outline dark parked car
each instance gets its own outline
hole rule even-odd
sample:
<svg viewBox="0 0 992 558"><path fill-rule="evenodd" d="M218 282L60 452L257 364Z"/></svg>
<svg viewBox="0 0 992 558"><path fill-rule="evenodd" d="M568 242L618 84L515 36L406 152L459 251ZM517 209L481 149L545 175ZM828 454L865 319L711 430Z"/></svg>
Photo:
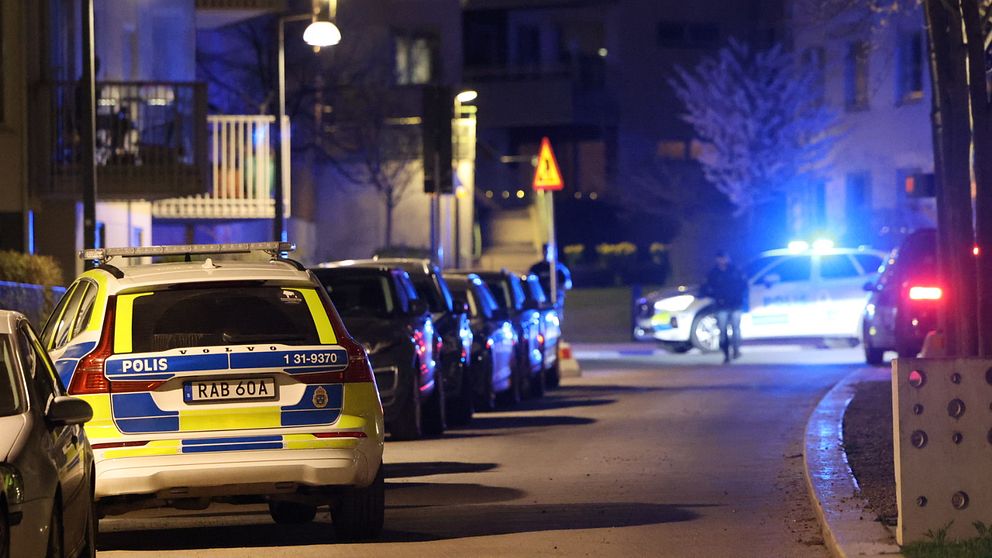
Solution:
<svg viewBox="0 0 992 558"><path fill-rule="evenodd" d="M356 261L353 265L386 265L404 270L408 273L421 299L427 301L437 332L442 340L441 356L438 364L444 377L447 405L447 417L450 424L464 424L470 421L474 410L472 389L474 385L468 361L471 349L473 336L466 310L462 304L452 304L451 294L439 268L428 260L401 258L377 258L373 260Z"/></svg>
<svg viewBox="0 0 992 558"><path fill-rule="evenodd" d="M16 312L0 311L0 556L31 558L45 556L92 556L95 551L96 520L93 496L95 478L94 457L81 423L91 419L93 411L87 402L67 395L53 364L24 316Z"/></svg>
<svg viewBox="0 0 992 558"><path fill-rule="evenodd" d="M325 264L313 271L328 293L350 334L365 346L371 363L382 402L386 427L394 439L416 439L421 437L441 435L445 428L444 383L435 366L436 343L433 323L426 304L419 297L406 272L384 265L364 267Z"/></svg>
<svg viewBox="0 0 992 558"><path fill-rule="evenodd" d="M514 393L513 368L517 338L511 322L498 310L496 302L485 283L475 274L454 272L445 274L454 302L467 307L473 339L471 350L471 375L475 380L473 390L479 408L491 410L498 400L504 404L513 404L520 396Z"/></svg>
<svg viewBox="0 0 992 558"><path fill-rule="evenodd" d="M547 387L557 387L560 382L560 374L558 358L558 352L561 335L561 322L559 313L556 307L548 298L536 275L530 274L521 276L521 282L525 295L525 307L535 309L540 313L540 338L545 378Z"/></svg>
<svg viewBox="0 0 992 558"><path fill-rule="evenodd" d="M537 309L527 307L525 303L525 294L519 277L514 273L504 269L499 271L473 271L487 284L499 308L512 322L518 337L516 368L516 378L520 393L535 397L543 395L545 386L543 357L540 336L540 314Z"/></svg>
<svg viewBox="0 0 992 558"><path fill-rule="evenodd" d="M871 364L880 364L886 350L895 350L900 356L909 357L915 356L920 352L926 334L935 329L937 324L937 313L942 302L943 292L937 279L937 249L935 228L919 229L910 234L882 265L877 279L864 286L870 293L863 316L863 343L866 361Z"/></svg>

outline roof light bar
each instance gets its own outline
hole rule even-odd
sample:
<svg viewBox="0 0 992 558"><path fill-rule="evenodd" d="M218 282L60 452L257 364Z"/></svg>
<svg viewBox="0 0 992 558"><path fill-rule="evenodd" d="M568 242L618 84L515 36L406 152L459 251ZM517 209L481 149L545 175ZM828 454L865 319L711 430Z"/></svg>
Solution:
<svg viewBox="0 0 992 558"><path fill-rule="evenodd" d="M177 255L210 254L232 254L256 252L264 252L276 256L282 253L294 251L296 247L294 243L286 242L256 242L248 243L152 246L87 249L78 252L78 258L85 260L95 260L103 262L113 257L147 257Z"/></svg>

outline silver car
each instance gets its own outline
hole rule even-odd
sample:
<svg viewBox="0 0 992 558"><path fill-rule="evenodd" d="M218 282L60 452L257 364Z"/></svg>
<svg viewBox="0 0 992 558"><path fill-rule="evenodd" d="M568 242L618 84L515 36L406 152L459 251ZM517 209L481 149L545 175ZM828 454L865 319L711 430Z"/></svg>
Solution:
<svg viewBox="0 0 992 558"><path fill-rule="evenodd" d="M96 519L93 506L94 460L82 424L92 417L92 409L86 401L67 396L51 361L25 317L17 312L0 311L0 489L0 557L35 557L93 556L95 552Z"/></svg>

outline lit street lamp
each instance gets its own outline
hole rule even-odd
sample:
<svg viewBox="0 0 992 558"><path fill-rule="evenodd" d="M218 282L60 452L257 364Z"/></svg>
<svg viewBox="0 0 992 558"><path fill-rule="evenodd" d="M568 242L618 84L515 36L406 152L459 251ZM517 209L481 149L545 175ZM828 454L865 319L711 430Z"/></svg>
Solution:
<svg viewBox="0 0 992 558"><path fill-rule="evenodd" d="M338 44L342 38L340 30L332 21L335 17L337 0L327 0L328 11L327 20L320 20L320 16L322 0L314 0L312 13L282 16L278 20L277 102L278 110L276 128L277 132L276 175L274 191L274 241L287 241L285 226L285 185L288 181L286 178L290 170L283 159L284 149L284 138L288 135L284 123L286 115L285 36L285 22L312 21L305 30L302 37L307 44L316 48L331 46Z"/></svg>

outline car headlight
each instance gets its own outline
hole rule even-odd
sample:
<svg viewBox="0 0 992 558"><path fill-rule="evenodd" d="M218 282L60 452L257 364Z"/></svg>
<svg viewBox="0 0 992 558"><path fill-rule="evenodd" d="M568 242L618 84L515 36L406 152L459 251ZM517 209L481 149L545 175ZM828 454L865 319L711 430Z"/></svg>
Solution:
<svg viewBox="0 0 992 558"><path fill-rule="evenodd" d="M672 312L680 312L685 310L694 302L695 298L693 295L685 294L658 300L653 304L655 311Z"/></svg>
<svg viewBox="0 0 992 558"><path fill-rule="evenodd" d="M9 505L18 505L23 503L24 493L23 479L19 472L12 466L4 464L0 466L0 482L3 486L0 486L5 494Z"/></svg>

